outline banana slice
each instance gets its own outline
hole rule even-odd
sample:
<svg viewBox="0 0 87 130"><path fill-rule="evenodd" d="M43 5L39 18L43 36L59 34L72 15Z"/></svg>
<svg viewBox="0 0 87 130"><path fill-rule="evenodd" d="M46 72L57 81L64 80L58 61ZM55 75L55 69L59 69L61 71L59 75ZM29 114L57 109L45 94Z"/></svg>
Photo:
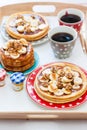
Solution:
<svg viewBox="0 0 87 130"><path fill-rule="evenodd" d="M33 20L33 19L30 15L29 20L30 25L31 23Z"/></svg>
<svg viewBox="0 0 87 130"><path fill-rule="evenodd" d="M58 75L55 73L51 73L49 79L50 77L50 80L54 81L52 80L57 80L58 79Z"/></svg>
<svg viewBox="0 0 87 130"><path fill-rule="evenodd" d="M26 47L22 47L18 52L21 54L25 54L27 51Z"/></svg>
<svg viewBox="0 0 87 130"><path fill-rule="evenodd" d="M62 89L57 89L59 90L53 93L57 96L60 96L64 94L64 93Z"/></svg>
<svg viewBox="0 0 87 130"><path fill-rule="evenodd" d="M43 75L46 74L51 74L51 70L49 69L45 69L42 73Z"/></svg>
<svg viewBox="0 0 87 130"><path fill-rule="evenodd" d="M30 19L29 17L25 16L24 15L24 20L29 23L32 19L33 18Z"/></svg>
<svg viewBox="0 0 87 130"><path fill-rule="evenodd" d="M48 79L44 79L43 76L40 76L39 81L43 83L49 82L48 81Z"/></svg>
<svg viewBox="0 0 87 130"><path fill-rule="evenodd" d="M74 77L79 77L79 73L75 71L70 72L72 73Z"/></svg>
<svg viewBox="0 0 87 130"><path fill-rule="evenodd" d="M21 38L20 41L24 46L28 46L28 42L23 38Z"/></svg>
<svg viewBox="0 0 87 130"><path fill-rule="evenodd" d="M20 54L18 53L10 53L11 58L15 59L19 58Z"/></svg>
<svg viewBox="0 0 87 130"><path fill-rule="evenodd" d="M64 88L62 89L64 93L68 95L69 93L70 95L72 91L70 90L68 90Z"/></svg>
<svg viewBox="0 0 87 130"><path fill-rule="evenodd" d="M23 21L22 19L17 19L16 21L15 19L15 24L17 24Z"/></svg>
<svg viewBox="0 0 87 130"><path fill-rule="evenodd" d="M63 68L64 72L66 73L71 72L71 68L67 66Z"/></svg>
<svg viewBox="0 0 87 130"><path fill-rule="evenodd" d="M50 85L48 85L48 88L50 92L56 92L57 88L58 90L56 83L56 81L50 81Z"/></svg>
<svg viewBox="0 0 87 130"><path fill-rule="evenodd" d="M12 27L15 27L16 25L16 23L15 22L11 22L9 25Z"/></svg>
<svg viewBox="0 0 87 130"><path fill-rule="evenodd" d="M62 82L71 82L72 80L73 79L68 79L65 75L62 79Z"/></svg>
<svg viewBox="0 0 87 130"><path fill-rule="evenodd" d="M79 77L75 77L74 79L74 83L75 85L79 85L82 84L82 79Z"/></svg>
<svg viewBox="0 0 87 130"><path fill-rule="evenodd" d="M78 85L73 85L73 87L72 88L76 90L80 89L80 86Z"/></svg>
<svg viewBox="0 0 87 130"><path fill-rule="evenodd" d="M43 91L48 91L48 87L40 86L40 89Z"/></svg>
<svg viewBox="0 0 87 130"><path fill-rule="evenodd" d="M9 52L7 51L5 51L5 55L8 56L9 56Z"/></svg>
<svg viewBox="0 0 87 130"><path fill-rule="evenodd" d="M42 30L48 26L46 24L42 24L37 27L41 30Z"/></svg>
<svg viewBox="0 0 87 130"><path fill-rule="evenodd" d="M17 31L22 33L23 31L24 33L24 26L21 26L21 25L17 27Z"/></svg>
<svg viewBox="0 0 87 130"><path fill-rule="evenodd" d="M38 25L38 21L35 19L33 19L31 23L32 28L33 27L37 27Z"/></svg>
<svg viewBox="0 0 87 130"><path fill-rule="evenodd" d="M51 86L52 85L48 85L48 88L49 92L54 92Z"/></svg>
<svg viewBox="0 0 87 130"><path fill-rule="evenodd" d="M38 26L36 27L32 27L29 29L33 32L36 32L34 31L38 30Z"/></svg>
<svg viewBox="0 0 87 130"><path fill-rule="evenodd" d="M60 74L62 70L63 69L59 69L57 73L60 75Z"/></svg>

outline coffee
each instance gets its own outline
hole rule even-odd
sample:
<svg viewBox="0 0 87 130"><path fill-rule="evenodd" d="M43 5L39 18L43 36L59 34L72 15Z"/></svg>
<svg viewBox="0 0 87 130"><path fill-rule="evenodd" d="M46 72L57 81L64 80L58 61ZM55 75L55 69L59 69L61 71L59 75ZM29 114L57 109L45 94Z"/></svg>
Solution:
<svg viewBox="0 0 87 130"><path fill-rule="evenodd" d="M65 22L69 23L73 23L78 22L82 19L77 15L73 14L67 14L63 15L60 19Z"/></svg>
<svg viewBox="0 0 87 130"><path fill-rule="evenodd" d="M53 40L59 42L68 42L72 40L73 40L73 36L71 34L63 32L60 32L55 34L51 37L52 39Z"/></svg>

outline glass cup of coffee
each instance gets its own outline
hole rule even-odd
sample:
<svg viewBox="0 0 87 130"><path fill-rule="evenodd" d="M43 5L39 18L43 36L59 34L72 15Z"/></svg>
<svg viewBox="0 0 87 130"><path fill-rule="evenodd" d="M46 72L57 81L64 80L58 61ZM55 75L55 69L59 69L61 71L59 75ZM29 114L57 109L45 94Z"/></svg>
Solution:
<svg viewBox="0 0 87 130"><path fill-rule="evenodd" d="M52 29L48 32L48 37L50 42L48 43L50 43L54 54L56 58L63 59L70 57L71 54L77 38L77 31L73 28L66 26L58 26Z"/></svg>
<svg viewBox="0 0 87 130"><path fill-rule="evenodd" d="M81 10L73 8L67 8L62 10L58 13L57 18L58 16L59 25L64 25L72 27L75 29L76 29L77 32L80 32L84 19L84 14Z"/></svg>

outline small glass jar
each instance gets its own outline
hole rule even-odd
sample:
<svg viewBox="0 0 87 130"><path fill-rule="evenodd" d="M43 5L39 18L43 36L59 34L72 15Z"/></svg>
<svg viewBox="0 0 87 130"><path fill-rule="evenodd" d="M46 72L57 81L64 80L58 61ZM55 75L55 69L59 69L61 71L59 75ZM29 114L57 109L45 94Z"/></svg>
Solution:
<svg viewBox="0 0 87 130"><path fill-rule="evenodd" d="M5 84L6 72L5 70L1 68L0 71L0 87L4 86Z"/></svg>
<svg viewBox="0 0 87 130"><path fill-rule="evenodd" d="M12 83L13 87L13 88L15 91L19 91L23 89L24 85L25 76L24 75L22 72L13 72L15 73L11 74L10 79Z"/></svg>

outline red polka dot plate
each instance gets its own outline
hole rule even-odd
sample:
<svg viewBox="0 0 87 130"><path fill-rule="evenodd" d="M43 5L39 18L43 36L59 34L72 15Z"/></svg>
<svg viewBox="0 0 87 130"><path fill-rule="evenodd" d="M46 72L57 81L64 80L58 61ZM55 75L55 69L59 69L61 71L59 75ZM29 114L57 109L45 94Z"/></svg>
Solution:
<svg viewBox="0 0 87 130"><path fill-rule="evenodd" d="M30 74L28 75L26 83L26 89L28 94L31 98L32 100L33 98L33 102L34 101L40 105L48 108L58 109L62 109L71 108L78 106L85 102L87 99L87 92L81 96L81 97L74 101L67 103L65 103L61 104L48 102L40 98L37 94L34 89L34 83L37 73L45 66L40 66L42 67L39 67ZM86 75L87 75L87 72L83 69L82 69Z"/></svg>

